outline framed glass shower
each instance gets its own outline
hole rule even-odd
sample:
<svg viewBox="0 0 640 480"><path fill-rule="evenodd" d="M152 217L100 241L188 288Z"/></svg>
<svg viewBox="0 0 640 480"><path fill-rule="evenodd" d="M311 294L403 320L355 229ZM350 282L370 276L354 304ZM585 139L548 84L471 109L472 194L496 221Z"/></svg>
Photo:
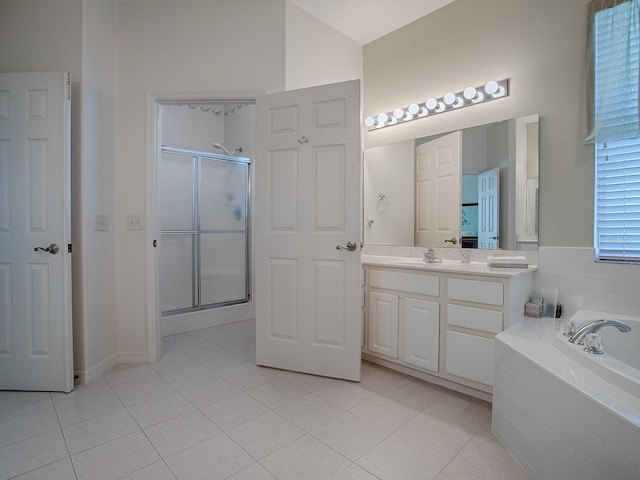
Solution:
<svg viewBox="0 0 640 480"><path fill-rule="evenodd" d="M250 159L241 157L162 146L158 181L160 229L161 234L159 275L160 283L160 306L163 317L200 310L248 302L251 298L250 285Z"/></svg>

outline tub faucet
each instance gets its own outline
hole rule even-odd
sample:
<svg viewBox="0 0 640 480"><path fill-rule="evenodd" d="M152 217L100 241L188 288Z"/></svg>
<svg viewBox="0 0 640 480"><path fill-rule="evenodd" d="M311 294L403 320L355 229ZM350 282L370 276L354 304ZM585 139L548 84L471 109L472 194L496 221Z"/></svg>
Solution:
<svg viewBox="0 0 640 480"><path fill-rule="evenodd" d="M423 257L424 255L423 261L429 263L438 263L442 261L436 257L435 254L434 250L432 247L426 246L427 251L423 252Z"/></svg>
<svg viewBox="0 0 640 480"><path fill-rule="evenodd" d="M608 326L612 326L616 328L621 332L628 332L632 329L627 324L619 320L610 318L606 318L604 319L594 320L579 328L573 336L569 340L570 343L582 344L585 336L590 333L595 333L601 329Z"/></svg>

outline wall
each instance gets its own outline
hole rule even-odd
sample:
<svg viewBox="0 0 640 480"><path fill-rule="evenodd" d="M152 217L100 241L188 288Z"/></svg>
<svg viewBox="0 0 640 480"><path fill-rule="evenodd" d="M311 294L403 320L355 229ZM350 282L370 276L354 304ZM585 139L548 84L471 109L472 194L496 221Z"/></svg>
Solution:
<svg viewBox="0 0 640 480"><path fill-rule="evenodd" d="M414 242L414 141L406 141L370 149L365 152L363 172L364 241L368 244L389 245L401 245L412 246ZM379 207L379 196L380 192L387 196L388 206L383 212ZM373 219L373 223L369 225L368 221Z"/></svg>
<svg viewBox="0 0 640 480"><path fill-rule="evenodd" d="M214 99L217 94L247 92L245 98L258 93L284 90L285 83L285 0L241 0L227 1L191 0L133 0L118 2L117 90L117 176L115 225L117 229L116 265L118 345L122 360L147 361L146 300L147 275L145 232L126 229L126 217L130 214L144 214L148 207L145 188L151 120L147 116L147 95L192 95L198 98L209 96ZM145 228L152 228L154 219L148 217Z"/></svg>
<svg viewBox="0 0 640 480"><path fill-rule="evenodd" d="M76 371L80 376L81 381L91 381L117 362L116 307L116 265L113 260L115 256L116 227L115 222L115 173L116 57L116 0L83 0L82 44L81 135L81 166L79 174L79 183L81 203L75 207L81 209L75 220L80 231L79 240L74 249L74 263L79 259L80 265L74 271L74 308L78 305L84 329L82 345L76 344L76 353L84 356L85 362L76 364ZM110 216L109 231L95 231L95 218L97 214ZM79 299L75 298L77 291L83 291Z"/></svg>
<svg viewBox="0 0 640 480"><path fill-rule="evenodd" d="M364 47L363 116L369 116L452 90L462 90L468 85L480 86L490 79L510 78L510 97L373 132L365 132L365 146L369 147L535 113L540 113L540 241L542 245L565 246L592 246L593 162L592 148L583 144L581 128L583 68L587 0L485 0L479 8L476 0L458 0L429 15Z"/></svg>
<svg viewBox="0 0 640 480"><path fill-rule="evenodd" d="M362 47L357 43L331 27L325 24L290 2L286 2L286 89L289 90L362 78Z"/></svg>
<svg viewBox="0 0 640 480"><path fill-rule="evenodd" d="M115 2L111 0L0 0L0 72L70 71L72 79L72 215L74 368L82 382L116 362L115 283L115 235L113 229L108 232L95 232L93 219L96 213L113 215L114 197L115 106Z"/></svg>

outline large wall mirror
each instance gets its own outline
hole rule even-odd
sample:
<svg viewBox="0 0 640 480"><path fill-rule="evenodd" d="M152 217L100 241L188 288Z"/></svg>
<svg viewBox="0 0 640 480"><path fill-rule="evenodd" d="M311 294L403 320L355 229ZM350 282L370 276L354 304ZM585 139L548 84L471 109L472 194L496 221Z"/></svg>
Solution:
<svg viewBox="0 0 640 480"><path fill-rule="evenodd" d="M379 245L418 246L520 250L536 250L538 245L539 116L535 114L503 121L367 149L364 154L363 227L365 244Z"/></svg>

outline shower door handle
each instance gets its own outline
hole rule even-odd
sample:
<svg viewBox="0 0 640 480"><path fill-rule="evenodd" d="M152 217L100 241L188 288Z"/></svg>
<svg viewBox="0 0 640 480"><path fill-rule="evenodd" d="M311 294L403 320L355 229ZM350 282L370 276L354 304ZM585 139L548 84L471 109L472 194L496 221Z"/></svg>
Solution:
<svg viewBox="0 0 640 480"><path fill-rule="evenodd" d="M336 248L338 250L346 249L347 251L351 252L355 251L357 247L356 242L352 241L350 241L346 244L348 245L337 245Z"/></svg>

